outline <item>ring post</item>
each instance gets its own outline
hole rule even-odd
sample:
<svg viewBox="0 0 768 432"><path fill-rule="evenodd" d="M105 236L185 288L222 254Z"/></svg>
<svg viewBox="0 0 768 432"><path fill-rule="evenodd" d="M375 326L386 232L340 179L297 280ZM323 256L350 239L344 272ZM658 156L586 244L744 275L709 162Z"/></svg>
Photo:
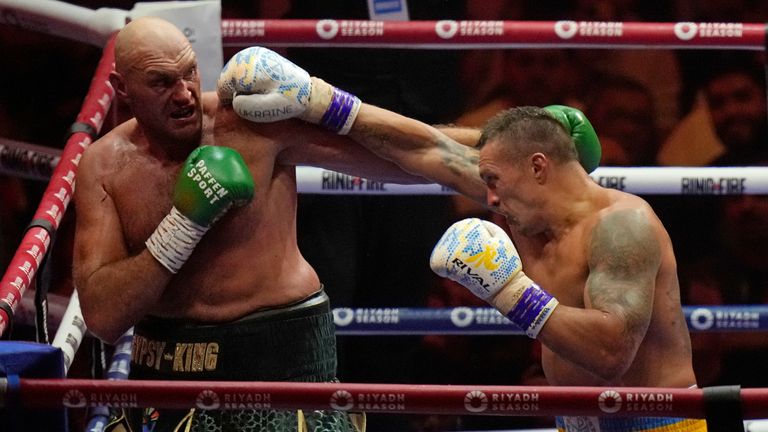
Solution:
<svg viewBox="0 0 768 432"><path fill-rule="evenodd" d="M703 392L705 417L706 419L708 432L733 432L737 431L744 432L744 427L742 410L741 387L737 385L733 386L722 386L704 387Z"/></svg>
<svg viewBox="0 0 768 432"><path fill-rule="evenodd" d="M65 378L62 351L49 345L29 342L3 341L0 344L0 376L6 380L5 394L0 399L3 403L0 407L0 430L9 432L22 431L67 431L67 421L65 408L54 408L32 409L22 407L18 395L20 378Z"/></svg>

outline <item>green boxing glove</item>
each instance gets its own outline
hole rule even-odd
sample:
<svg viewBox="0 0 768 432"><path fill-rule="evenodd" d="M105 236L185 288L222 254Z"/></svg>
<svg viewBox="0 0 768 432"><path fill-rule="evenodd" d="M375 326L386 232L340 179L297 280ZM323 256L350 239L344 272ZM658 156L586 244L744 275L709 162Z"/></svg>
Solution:
<svg viewBox="0 0 768 432"><path fill-rule="evenodd" d="M593 127L581 110L562 105L551 105L544 108L566 128L570 133L575 145L579 157L579 161L583 168L589 173L599 166L602 151L598 137Z"/></svg>
<svg viewBox="0 0 768 432"><path fill-rule="evenodd" d="M202 146L192 152L183 165L174 189L174 206L146 242L147 249L161 264L174 274L178 272L209 228L232 207L245 205L252 199L254 192L254 181L247 166L238 152L231 148L212 146Z"/></svg>

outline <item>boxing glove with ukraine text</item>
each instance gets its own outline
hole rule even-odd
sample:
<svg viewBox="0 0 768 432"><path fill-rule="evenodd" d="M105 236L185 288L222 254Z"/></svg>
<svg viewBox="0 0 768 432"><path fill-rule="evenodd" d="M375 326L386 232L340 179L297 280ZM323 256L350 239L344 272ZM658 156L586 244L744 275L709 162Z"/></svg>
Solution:
<svg viewBox="0 0 768 432"><path fill-rule="evenodd" d="M361 102L357 97L332 86L318 78L309 76L307 72L284 57L266 48L260 47L251 47L240 51L231 58L224 67L217 82L217 93L222 104L231 104L236 113L241 117L254 122L271 122L296 117L322 126L340 134L345 134L349 132L360 108Z"/></svg>
<svg viewBox="0 0 768 432"><path fill-rule="evenodd" d="M602 153L601 146L597 135L592 125L583 113L578 109L562 105L551 105L544 108L565 127L570 134L574 142L579 158L580 163L587 173L594 171L599 165Z"/></svg>
<svg viewBox="0 0 768 432"><path fill-rule="evenodd" d="M195 149L188 157L183 165L175 186L173 206L170 212L161 222L146 242L147 249L163 266L173 273L177 273L212 224L234 206L242 206L252 199L254 192L254 181L247 166L238 152L228 147L202 146Z"/></svg>
<svg viewBox="0 0 768 432"><path fill-rule="evenodd" d="M457 282L493 306L520 328L531 338L535 338L559 303L556 299L538 286L522 270L522 263L513 242L502 228L490 222L475 218L470 218L456 222L448 229L435 246L430 258L430 266L434 272L441 276Z"/></svg>

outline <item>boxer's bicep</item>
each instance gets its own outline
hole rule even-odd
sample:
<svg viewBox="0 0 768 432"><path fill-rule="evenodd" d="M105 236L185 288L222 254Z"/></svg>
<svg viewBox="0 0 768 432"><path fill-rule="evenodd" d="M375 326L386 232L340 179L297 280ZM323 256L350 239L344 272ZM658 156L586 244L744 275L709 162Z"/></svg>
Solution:
<svg viewBox="0 0 768 432"><path fill-rule="evenodd" d="M593 230L589 255L589 274L586 287L585 300L591 308L603 311L617 318L623 327L622 333L639 343L648 327L651 316L656 275L660 264L660 246L652 225L643 211L635 209L623 209L611 213L601 218Z"/></svg>
<svg viewBox="0 0 768 432"><path fill-rule="evenodd" d="M479 142L481 135L481 129L460 126L452 125L435 125L435 128L451 139L465 146L476 147Z"/></svg>

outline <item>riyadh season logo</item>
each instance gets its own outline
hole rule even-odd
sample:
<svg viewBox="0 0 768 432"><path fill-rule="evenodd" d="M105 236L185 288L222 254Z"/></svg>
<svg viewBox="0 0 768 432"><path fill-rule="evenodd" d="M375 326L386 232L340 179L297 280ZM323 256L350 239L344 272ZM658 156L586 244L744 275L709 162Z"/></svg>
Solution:
<svg viewBox="0 0 768 432"><path fill-rule="evenodd" d="M570 39L577 35L588 37L614 38L623 36L623 22L595 21L582 21L578 22L570 20L555 21L554 28L556 35L562 39Z"/></svg>
<svg viewBox="0 0 768 432"><path fill-rule="evenodd" d="M456 307L451 309L450 314L450 322L457 328L465 328L471 325L484 326L511 326L517 328L508 318L495 309L491 308L480 308Z"/></svg>
<svg viewBox="0 0 768 432"><path fill-rule="evenodd" d="M474 318L474 314L471 308L465 307L456 307L451 311L450 316L451 321L456 327L463 328L468 326L473 323Z"/></svg>
<svg viewBox="0 0 768 432"><path fill-rule="evenodd" d="M674 25L674 32L676 36L681 40L685 40L685 41L693 39L697 33L697 25L692 22L679 22Z"/></svg>
<svg viewBox="0 0 768 432"><path fill-rule="evenodd" d="M435 27L436 34L443 39L449 39L455 36L459 29L459 25L456 21L450 20L441 20L436 22Z"/></svg>
<svg viewBox="0 0 768 432"><path fill-rule="evenodd" d="M338 33L339 29L339 25L336 20L328 19L321 19L316 24L316 31L319 37L326 40L333 39Z"/></svg>
<svg viewBox="0 0 768 432"><path fill-rule="evenodd" d="M354 406L354 401L352 395L348 391L344 390L338 390L333 393L331 397L330 402L331 407L337 410L345 411L350 409Z"/></svg>
<svg viewBox="0 0 768 432"><path fill-rule="evenodd" d="M578 31L578 25L576 21L566 20L561 21L557 21L554 26L554 31L560 38L565 39L569 39L575 36Z"/></svg>
<svg viewBox="0 0 768 432"><path fill-rule="evenodd" d="M691 313L689 319L689 326L697 330L708 330L712 328L725 329L743 329L747 328L756 329L761 327L761 322L760 311L740 310L715 310L704 308L696 308Z"/></svg>
<svg viewBox="0 0 768 432"><path fill-rule="evenodd" d="M84 394L80 391L76 389L68 390L63 397L62 403L65 407L72 408L81 408L86 406L86 399Z"/></svg>
<svg viewBox="0 0 768 432"><path fill-rule="evenodd" d="M220 407L220 400L218 394L211 390L203 390L197 395L196 400L196 405L199 409L208 410L214 410Z"/></svg>
<svg viewBox="0 0 768 432"><path fill-rule="evenodd" d="M693 310L690 316L690 325L698 330L706 330L711 329L715 321L715 317L711 310L702 308L698 308Z"/></svg>
<svg viewBox="0 0 768 432"><path fill-rule="evenodd" d="M744 23L722 22L708 22L704 23L682 22L674 24L674 32L677 38L684 41L690 40L697 36L700 38L740 38L744 36Z"/></svg>
<svg viewBox="0 0 768 432"><path fill-rule="evenodd" d="M343 327L348 325L352 323L355 317L354 311L350 308L336 308L332 310L335 325Z"/></svg>
<svg viewBox="0 0 768 432"><path fill-rule="evenodd" d="M474 390L467 393L464 398L464 406L466 410L470 412L477 413L482 412L486 410L488 405L488 399L484 392L478 390Z"/></svg>
<svg viewBox="0 0 768 432"><path fill-rule="evenodd" d="M617 412L621 409L622 403L622 399L621 395L617 392L613 390L605 390L599 395L598 400L598 405L600 410L606 413L613 413Z"/></svg>

